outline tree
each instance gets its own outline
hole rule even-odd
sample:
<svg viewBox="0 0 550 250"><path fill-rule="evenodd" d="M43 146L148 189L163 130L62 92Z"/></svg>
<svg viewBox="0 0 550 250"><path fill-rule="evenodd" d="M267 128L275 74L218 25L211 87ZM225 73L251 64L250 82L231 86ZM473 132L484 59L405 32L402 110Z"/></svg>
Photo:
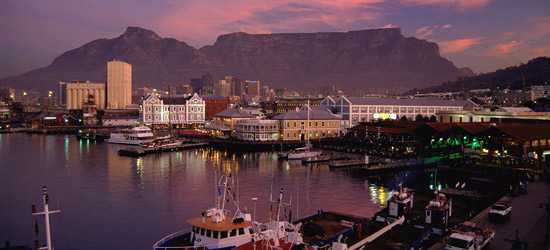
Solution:
<svg viewBox="0 0 550 250"><path fill-rule="evenodd" d="M437 117L435 115L431 115L429 118L429 121L432 122L437 122Z"/></svg>
<svg viewBox="0 0 550 250"><path fill-rule="evenodd" d="M421 114L417 114L415 117L415 121L419 122L424 121L424 118Z"/></svg>

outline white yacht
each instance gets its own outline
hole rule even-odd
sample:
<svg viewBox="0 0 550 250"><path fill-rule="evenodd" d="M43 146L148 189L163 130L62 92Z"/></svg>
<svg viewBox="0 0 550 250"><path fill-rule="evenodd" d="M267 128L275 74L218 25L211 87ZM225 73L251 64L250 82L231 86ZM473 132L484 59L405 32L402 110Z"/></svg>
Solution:
<svg viewBox="0 0 550 250"><path fill-rule="evenodd" d="M139 126L131 129L124 130L111 133L110 137L106 142L120 144L135 145L139 145L152 142L154 139L154 135L149 127L143 126Z"/></svg>
<svg viewBox="0 0 550 250"><path fill-rule="evenodd" d="M306 143L305 147L297 148L292 151L289 152L286 157L289 160L296 160L309 158L316 157L322 154L322 152L317 150L314 150L309 140L309 129L310 111L310 107L309 100L308 100L306 108L307 108L307 119L305 132L305 137Z"/></svg>
<svg viewBox="0 0 550 250"><path fill-rule="evenodd" d="M305 147L297 148L287 154L287 159L290 160L296 160L310 158L316 157L322 154L322 152L320 151L314 150L312 149L312 145L308 142Z"/></svg>

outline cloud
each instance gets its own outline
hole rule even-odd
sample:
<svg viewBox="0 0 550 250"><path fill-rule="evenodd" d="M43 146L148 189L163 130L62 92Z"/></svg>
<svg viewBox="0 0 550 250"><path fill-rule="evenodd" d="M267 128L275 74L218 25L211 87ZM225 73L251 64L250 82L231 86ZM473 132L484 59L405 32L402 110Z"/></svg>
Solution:
<svg viewBox="0 0 550 250"><path fill-rule="evenodd" d="M418 28L415 32L415 34L417 38L426 39L432 36L437 30L441 30L453 28L451 24L446 24L444 25L437 25L425 26Z"/></svg>
<svg viewBox="0 0 550 250"><path fill-rule="evenodd" d="M340 0L336 1L326 0L307 0L296 2L290 0L270 1L235 0L230 2L220 0L206 1L191 0L184 2L175 2L171 9L156 21L156 25L162 29L194 44L203 44L212 42L216 35L230 32L267 33L285 32L328 31L347 30L351 27L359 27L364 28L378 26L378 22L382 16L382 11L373 7L384 2L386 0ZM174 30L179 33L174 34Z"/></svg>
<svg viewBox="0 0 550 250"><path fill-rule="evenodd" d="M471 48L472 47L481 43L483 39L481 38L463 38L461 39L443 41L439 43L441 54L452 54L462 52Z"/></svg>
<svg viewBox="0 0 550 250"><path fill-rule="evenodd" d="M399 28L399 26L394 24L387 24L383 26L381 27L383 28Z"/></svg>
<svg viewBox="0 0 550 250"><path fill-rule="evenodd" d="M495 56L499 56L508 55L518 50L519 48L522 44L522 42L514 40L511 41L497 44L495 46L491 47L489 51L489 55Z"/></svg>
<svg viewBox="0 0 550 250"><path fill-rule="evenodd" d="M492 0L403 0L401 1L408 4L421 5L431 5L442 6L461 9L462 10L477 9L482 8L488 5Z"/></svg>

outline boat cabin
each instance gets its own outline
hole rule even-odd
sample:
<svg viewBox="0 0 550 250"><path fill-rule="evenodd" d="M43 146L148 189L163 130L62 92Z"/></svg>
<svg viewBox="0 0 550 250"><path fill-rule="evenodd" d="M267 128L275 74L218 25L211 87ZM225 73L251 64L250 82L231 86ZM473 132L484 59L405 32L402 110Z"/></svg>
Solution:
<svg viewBox="0 0 550 250"><path fill-rule="evenodd" d="M442 232L448 227L449 218L452 214L452 200L445 195L439 192L433 200L431 200L425 208L425 224L433 228L435 233Z"/></svg>
<svg viewBox="0 0 550 250"><path fill-rule="evenodd" d="M195 246L203 246L209 249L230 248L244 244L251 241L252 237L252 221L239 218L233 220L229 219L225 219L219 222L214 221L208 217L197 217L199 218L194 218L187 221L192 227L192 236Z"/></svg>

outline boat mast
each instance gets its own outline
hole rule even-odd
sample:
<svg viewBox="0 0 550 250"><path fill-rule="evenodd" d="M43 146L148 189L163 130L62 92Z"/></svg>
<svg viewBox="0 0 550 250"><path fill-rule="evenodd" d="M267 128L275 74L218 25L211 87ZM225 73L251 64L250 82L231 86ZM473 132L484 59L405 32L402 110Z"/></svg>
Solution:
<svg viewBox="0 0 550 250"><path fill-rule="evenodd" d="M309 97L308 95L307 104L307 116L306 133L306 146L309 146L309 131L310 115L310 102Z"/></svg>
<svg viewBox="0 0 550 250"><path fill-rule="evenodd" d="M53 250L52 243L51 232L50 219L49 215L52 214L59 213L62 211L58 210L49 210L49 198L46 185L41 188L43 192L42 196L44 211L40 212L36 212L35 206L33 204L33 210L32 215L35 216L40 215L44 215L45 221L45 226L47 245L44 247L39 248L39 250Z"/></svg>

